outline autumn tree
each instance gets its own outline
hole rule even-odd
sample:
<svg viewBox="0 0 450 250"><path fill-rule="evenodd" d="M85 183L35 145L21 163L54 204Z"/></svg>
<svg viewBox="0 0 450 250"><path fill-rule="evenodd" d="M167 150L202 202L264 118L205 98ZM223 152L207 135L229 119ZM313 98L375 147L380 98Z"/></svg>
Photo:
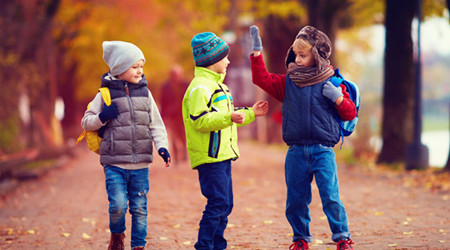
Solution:
<svg viewBox="0 0 450 250"><path fill-rule="evenodd" d="M386 36L386 41L384 63L384 83L383 104L382 135L383 145L377 160L378 162L391 163L405 162L406 150L408 144L412 142L413 138L414 121L413 117L415 88L414 70L413 43L411 35L412 25L412 21L417 11L417 6L416 1L412 2L408 0L386 0L385 20ZM442 3L437 3L433 1L424 1L423 8L426 15L442 14L443 7Z"/></svg>
<svg viewBox="0 0 450 250"><path fill-rule="evenodd" d="M51 34L53 20L60 4L60 0L47 0L43 1L3 1L0 10L0 22L2 39L0 39L0 75L3 80L2 90L0 96L2 103L0 107L0 126L2 133L0 140L0 150L6 153L19 149L25 146L44 148L55 145L56 136L52 133L57 125L53 121L53 107L56 96L56 80L54 76L56 65L54 59L55 52ZM22 114L18 111L19 99L30 105L25 105ZM24 121L25 127L23 127L20 118ZM18 138L23 138L20 143Z"/></svg>
<svg viewBox="0 0 450 250"><path fill-rule="evenodd" d="M414 16L416 8L416 4L411 4L409 0L386 0L386 7L385 25L386 29L386 41L384 65L384 80L383 109L382 130L383 146L378 158L378 162L394 163L395 162L403 162L405 157L407 144L412 141L413 129L413 117L414 75L413 44L411 36L412 20Z"/></svg>
<svg viewBox="0 0 450 250"><path fill-rule="evenodd" d="M447 161L444 169L446 169L444 170L450 172L450 145L449 148L449 152ZM448 0L446 1L447 7L447 8L449 11L450 13L450 0ZM450 107L449 105L449 109L450 111ZM449 20L450 22L450 19ZM450 122L450 119L449 120Z"/></svg>

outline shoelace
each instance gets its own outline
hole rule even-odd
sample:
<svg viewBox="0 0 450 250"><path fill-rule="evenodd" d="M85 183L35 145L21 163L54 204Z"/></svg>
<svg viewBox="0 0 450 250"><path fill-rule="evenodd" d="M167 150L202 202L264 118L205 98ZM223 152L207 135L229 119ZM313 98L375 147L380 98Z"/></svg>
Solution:
<svg viewBox="0 0 450 250"><path fill-rule="evenodd" d="M336 250L341 250L354 249L350 246L355 243L350 239L346 239L348 240L343 240L339 241L337 245L338 247L338 249Z"/></svg>
<svg viewBox="0 0 450 250"><path fill-rule="evenodd" d="M294 242L294 243L290 245L289 250L308 250L309 248L308 244L304 241L302 240L298 240L300 241Z"/></svg>

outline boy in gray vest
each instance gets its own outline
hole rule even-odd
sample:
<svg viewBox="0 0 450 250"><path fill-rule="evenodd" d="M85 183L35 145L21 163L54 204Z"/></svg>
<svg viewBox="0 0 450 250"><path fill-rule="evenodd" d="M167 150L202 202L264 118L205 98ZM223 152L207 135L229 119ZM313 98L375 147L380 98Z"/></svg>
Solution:
<svg viewBox="0 0 450 250"><path fill-rule="evenodd" d="M136 45L127 42L117 41L104 41L103 46L103 58L111 70L101 77L101 87L107 87L111 95L111 106L105 106L100 92L97 94L82 119L81 124L86 131L94 131L99 130L99 134L102 138L100 146L100 162L104 170L109 204L110 226L111 236L108 249L124 249L125 216L129 205L129 210L132 217L131 240L131 246L133 250L142 249L146 246L147 226L147 194L149 190L148 168L153 159L153 143L168 167L171 161L170 155L167 150L168 146L167 134L164 124L152 95L147 86L147 82L143 73L143 67L145 60L143 53Z"/></svg>

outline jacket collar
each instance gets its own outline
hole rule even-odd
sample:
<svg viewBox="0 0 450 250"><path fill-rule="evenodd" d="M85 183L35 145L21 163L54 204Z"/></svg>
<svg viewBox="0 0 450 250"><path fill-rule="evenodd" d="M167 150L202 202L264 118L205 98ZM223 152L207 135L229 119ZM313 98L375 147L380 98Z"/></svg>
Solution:
<svg viewBox="0 0 450 250"><path fill-rule="evenodd" d="M101 87L106 87L114 89L123 89L126 81L122 80L119 79L113 76L108 72L103 75L101 79ZM139 87L148 85L148 84L144 74L138 84L133 84L129 83L128 86L131 89L139 88Z"/></svg>
<svg viewBox="0 0 450 250"><path fill-rule="evenodd" d="M196 66L195 68L195 72L194 73L195 77L204 77L209 79L213 79L215 81L219 83L223 83L226 74L218 73L208 69L204 67L200 67Z"/></svg>

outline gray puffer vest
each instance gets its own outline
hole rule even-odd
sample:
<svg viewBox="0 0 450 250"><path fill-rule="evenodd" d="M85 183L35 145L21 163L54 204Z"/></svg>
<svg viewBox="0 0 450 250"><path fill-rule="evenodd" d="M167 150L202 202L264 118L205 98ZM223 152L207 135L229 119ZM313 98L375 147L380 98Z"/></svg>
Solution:
<svg viewBox="0 0 450 250"><path fill-rule="evenodd" d="M99 133L102 137L102 141L100 147L100 161L102 165L108 165L146 162L150 163L154 160L152 153L153 149L152 134L149 126L151 122L149 99L149 93L145 76L138 84L134 84L121 80L111 80L106 77L109 74L103 74L101 86L106 87L110 90L112 103L116 104L118 112L118 117L109 121L101 130Z"/></svg>

